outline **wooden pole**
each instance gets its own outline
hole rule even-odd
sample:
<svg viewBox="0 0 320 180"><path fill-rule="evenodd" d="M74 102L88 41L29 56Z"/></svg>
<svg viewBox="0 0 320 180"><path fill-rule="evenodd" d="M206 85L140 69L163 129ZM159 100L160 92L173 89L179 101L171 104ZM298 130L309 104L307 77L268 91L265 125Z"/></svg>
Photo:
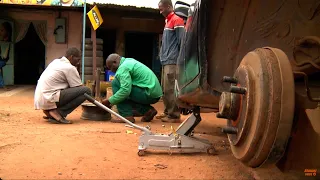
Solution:
<svg viewBox="0 0 320 180"><path fill-rule="evenodd" d="M84 55L85 51L85 39L86 23L86 15L87 17L86 10L86 0L84 0L83 18L83 25L82 40L82 64L81 64L82 66L81 71L82 69L81 75L82 79L82 83L85 84L84 79L84 57L85 53Z"/></svg>
<svg viewBox="0 0 320 180"><path fill-rule="evenodd" d="M92 66L93 64L93 70L92 75L93 73L93 79L96 80L96 73L95 73L97 68L96 63L96 32L93 28L92 26L91 28L91 36L93 51L93 61Z"/></svg>

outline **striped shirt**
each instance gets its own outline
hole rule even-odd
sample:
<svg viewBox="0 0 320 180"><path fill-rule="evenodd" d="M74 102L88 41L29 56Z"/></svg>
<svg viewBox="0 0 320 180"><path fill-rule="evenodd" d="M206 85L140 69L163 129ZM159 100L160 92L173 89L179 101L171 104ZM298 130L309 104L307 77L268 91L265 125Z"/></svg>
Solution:
<svg viewBox="0 0 320 180"><path fill-rule="evenodd" d="M181 40L183 36L185 31L184 27L184 23L183 19L176 15L172 12L166 18L165 23L166 21L165 27L163 32L162 43L159 56L160 56L160 61L162 65L170 65L175 64L177 63L177 59L179 55L180 50Z"/></svg>

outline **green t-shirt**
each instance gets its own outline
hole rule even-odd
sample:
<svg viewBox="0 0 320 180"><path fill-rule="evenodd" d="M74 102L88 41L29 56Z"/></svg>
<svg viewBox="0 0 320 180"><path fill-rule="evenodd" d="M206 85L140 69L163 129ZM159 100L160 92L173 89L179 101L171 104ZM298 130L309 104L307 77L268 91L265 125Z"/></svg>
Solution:
<svg viewBox="0 0 320 180"><path fill-rule="evenodd" d="M109 98L110 103L115 105L121 102L126 99L130 95L132 86L136 86L141 88L145 88L146 90L147 95L151 97L152 98L158 98L162 96L163 94L161 86L158 79L152 70L140 62L132 58L126 58L122 57L120 61L120 64L115 76L120 83L120 88L114 95Z"/></svg>

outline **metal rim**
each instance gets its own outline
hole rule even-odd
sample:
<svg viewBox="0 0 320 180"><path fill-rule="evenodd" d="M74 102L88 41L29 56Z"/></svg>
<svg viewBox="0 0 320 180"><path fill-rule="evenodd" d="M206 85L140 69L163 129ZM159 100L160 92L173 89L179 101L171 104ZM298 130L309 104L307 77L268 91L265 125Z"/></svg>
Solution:
<svg viewBox="0 0 320 180"><path fill-rule="evenodd" d="M80 119L84 120L99 121L107 121L111 120L111 114L108 112L98 107L92 103L84 103L80 106L82 106L82 113Z"/></svg>

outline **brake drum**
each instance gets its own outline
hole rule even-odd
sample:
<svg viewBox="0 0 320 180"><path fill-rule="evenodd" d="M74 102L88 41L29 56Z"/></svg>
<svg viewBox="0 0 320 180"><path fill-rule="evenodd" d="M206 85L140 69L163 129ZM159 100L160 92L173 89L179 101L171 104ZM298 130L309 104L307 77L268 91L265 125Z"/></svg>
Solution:
<svg viewBox="0 0 320 180"><path fill-rule="evenodd" d="M265 163L276 163L284 154L291 131L294 114L294 78L290 63L286 54L282 51L275 48L266 47L264 48L259 48L247 54L242 60L233 77L229 77L225 82L231 83L230 92L223 92L220 98L219 107L219 112L216 117L229 119L227 123L229 131L226 130L233 155L248 166L253 167L258 167Z"/></svg>

